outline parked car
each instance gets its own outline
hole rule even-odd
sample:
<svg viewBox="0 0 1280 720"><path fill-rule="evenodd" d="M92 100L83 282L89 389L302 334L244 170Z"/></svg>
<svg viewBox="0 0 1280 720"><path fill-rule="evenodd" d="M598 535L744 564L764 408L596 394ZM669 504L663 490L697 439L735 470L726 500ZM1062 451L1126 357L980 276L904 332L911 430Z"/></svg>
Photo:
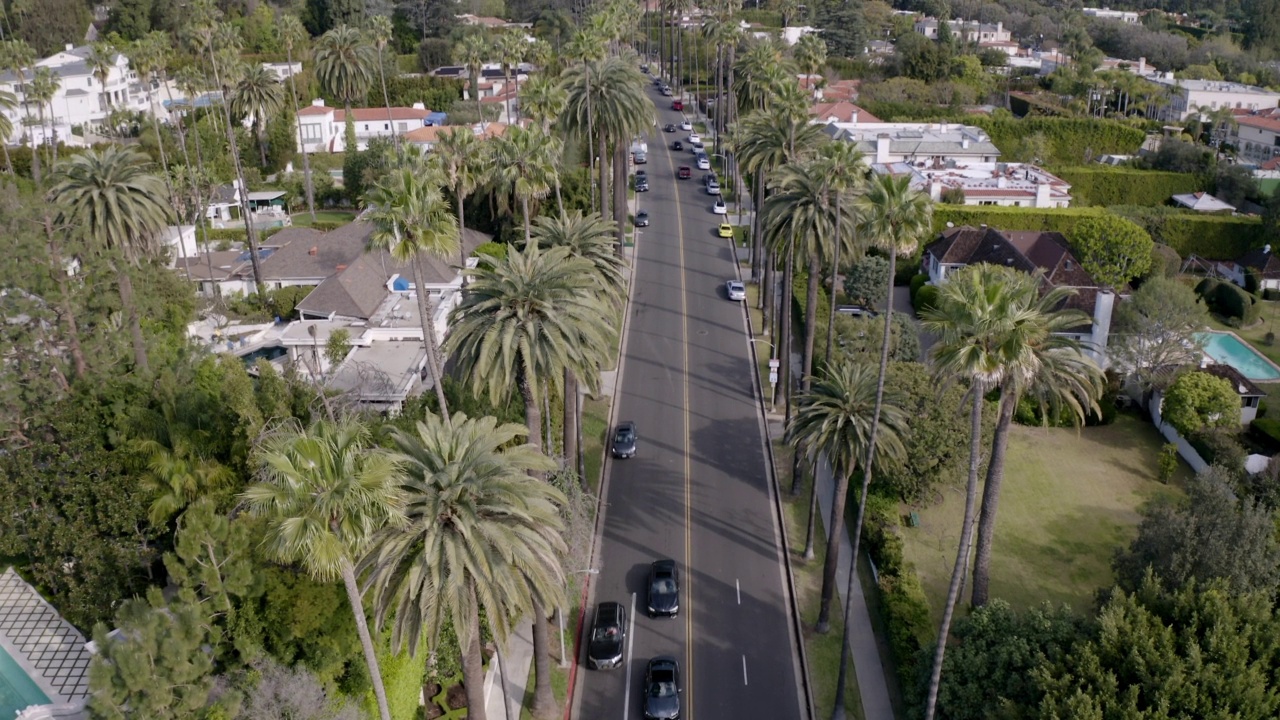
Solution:
<svg viewBox="0 0 1280 720"><path fill-rule="evenodd" d="M713 213L719 215L727 215L727 206L723 198L724 197L717 197L715 204L713 206Z"/></svg>
<svg viewBox="0 0 1280 720"><path fill-rule="evenodd" d="M722 238L732 238L734 235L733 226L727 222L722 222L718 229L718 236Z"/></svg>
<svg viewBox="0 0 1280 720"><path fill-rule="evenodd" d="M667 656L660 656L650 660L646 668L643 695L643 716L645 720L679 720L681 711L679 665L675 658Z"/></svg>
<svg viewBox="0 0 1280 720"><path fill-rule="evenodd" d="M728 280L725 286L728 299L732 301L743 301L746 299L745 286L742 282L734 280Z"/></svg>
<svg viewBox="0 0 1280 720"><path fill-rule="evenodd" d="M687 131L692 130L692 125L690 121L686 119L682 121L679 125L679 129L683 131Z"/></svg>
<svg viewBox="0 0 1280 720"><path fill-rule="evenodd" d="M721 195L721 189L717 180L713 177L708 180L705 184L706 193L710 195Z"/></svg>
<svg viewBox="0 0 1280 720"><path fill-rule="evenodd" d="M691 132L687 139L688 142L692 144L700 143L701 139L700 135L696 132Z"/></svg>
<svg viewBox="0 0 1280 720"><path fill-rule="evenodd" d="M647 227L650 223L650 218L649 213L645 210L639 210L635 216L635 225L638 227Z"/></svg>
<svg viewBox="0 0 1280 720"><path fill-rule="evenodd" d="M647 588L647 610L650 617L664 616L669 617L677 617L679 610L679 580L676 562L670 558L652 562L649 574Z"/></svg>
<svg viewBox="0 0 1280 720"><path fill-rule="evenodd" d="M701 170L710 170L710 164L709 157L705 153L697 156L696 163L697 168Z"/></svg>
<svg viewBox="0 0 1280 720"><path fill-rule="evenodd" d="M673 151L679 151L683 150L683 145L679 140L673 142L671 146Z"/></svg>
<svg viewBox="0 0 1280 720"><path fill-rule="evenodd" d="M669 123L664 126L664 132L670 133L674 133L677 129L675 125Z"/></svg>
<svg viewBox="0 0 1280 720"><path fill-rule="evenodd" d="M635 423L631 421L621 423L616 427L611 448L613 456L621 459L635 457L638 438Z"/></svg>
<svg viewBox="0 0 1280 720"><path fill-rule="evenodd" d="M681 180L686 180L691 178L692 170L689 166L679 166L677 173L677 178Z"/></svg>
<svg viewBox="0 0 1280 720"><path fill-rule="evenodd" d="M601 670L619 667L622 663L626 637L626 610L620 602L601 602L596 609L589 637L588 652L588 664L591 669Z"/></svg>
<svg viewBox="0 0 1280 720"><path fill-rule="evenodd" d="M636 192L645 192L649 191L649 183L646 171L637 171L635 178L635 188Z"/></svg>
<svg viewBox="0 0 1280 720"><path fill-rule="evenodd" d="M879 315L875 310L857 305L839 305L835 308L837 313L850 315L854 317L864 317L873 318Z"/></svg>
<svg viewBox="0 0 1280 720"><path fill-rule="evenodd" d="M661 88L661 93L663 96L670 97L674 94L673 93L670 87L665 86Z"/></svg>
<svg viewBox="0 0 1280 720"><path fill-rule="evenodd" d="M647 153L643 152L635 152L633 156L634 163L638 165L641 164L647 164Z"/></svg>
<svg viewBox="0 0 1280 720"><path fill-rule="evenodd" d="M696 155L705 152L705 145L701 142L697 142L695 143L689 143L689 149Z"/></svg>
<svg viewBox="0 0 1280 720"><path fill-rule="evenodd" d="M681 100L673 100L671 104L671 109L675 111L683 111L684 105Z"/></svg>

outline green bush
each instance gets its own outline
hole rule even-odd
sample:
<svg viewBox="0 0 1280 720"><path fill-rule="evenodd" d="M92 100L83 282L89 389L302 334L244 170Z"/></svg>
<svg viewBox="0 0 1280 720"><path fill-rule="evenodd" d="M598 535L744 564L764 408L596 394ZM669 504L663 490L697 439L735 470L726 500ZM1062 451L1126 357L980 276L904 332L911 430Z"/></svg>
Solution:
<svg viewBox="0 0 1280 720"><path fill-rule="evenodd" d="M426 667L423 653L416 658L410 657L406 650L398 655L393 655L388 647L384 647L379 653L379 662L384 682L390 714L393 720L416 720L419 707L419 699L422 693ZM364 705L369 717L377 717L377 706L371 688L364 698Z"/></svg>
<svg viewBox="0 0 1280 720"><path fill-rule="evenodd" d="M1172 195L1191 193L1206 189L1199 175L1172 172L1110 167L1098 165L1055 168L1054 173L1070 184L1074 206L1148 205L1157 206L1166 204Z"/></svg>
<svg viewBox="0 0 1280 720"><path fill-rule="evenodd" d="M197 231L197 238L206 233L210 244L217 244L225 242L232 242L247 243L247 232L242 226L227 228L208 228L204 231ZM261 243L285 228L282 227L258 228L258 238Z"/></svg>
<svg viewBox="0 0 1280 720"><path fill-rule="evenodd" d="M880 586L890 647L900 681L904 688L913 686L918 680L921 670L922 649L931 642L934 631L927 600L918 577L908 564L903 575L881 575Z"/></svg>
<svg viewBox="0 0 1280 720"><path fill-rule="evenodd" d="M917 274L911 278L909 285L909 298L914 308L916 301L916 297L921 288L925 286L929 281L929 276L925 274Z"/></svg>
<svg viewBox="0 0 1280 720"><path fill-rule="evenodd" d="M1243 472L1247 452L1237 438L1237 432L1227 428L1207 428L1192 434L1187 440L1204 461L1212 465L1220 465L1236 473Z"/></svg>
<svg viewBox="0 0 1280 720"><path fill-rule="evenodd" d="M1225 318L1230 325L1233 320L1238 323L1236 327L1249 324L1256 320L1260 312L1256 297L1230 282L1225 282L1210 278L1205 278L1195 288L1197 294L1204 299L1206 305L1212 312Z"/></svg>
<svg viewBox="0 0 1280 720"><path fill-rule="evenodd" d="M913 307L918 314L935 307L937 302L938 288L932 285L926 285L920 288L913 299Z"/></svg>
<svg viewBox="0 0 1280 720"><path fill-rule="evenodd" d="M980 127L988 133L996 146L1003 148L1013 145L1023 138L1038 133L1043 134L1049 145L1051 156L1044 161L1052 165L1083 165L1104 154L1135 154L1147 136L1142 129L1118 121L1090 118L1070 118L1029 116L1021 119L1006 115L1001 117L964 117L963 122Z"/></svg>
<svg viewBox="0 0 1280 720"><path fill-rule="evenodd" d="M1162 446L1158 460L1158 476L1160 481L1167 484L1172 478L1178 467L1178 456L1177 445L1172 443L1167 443Z"/></svg>

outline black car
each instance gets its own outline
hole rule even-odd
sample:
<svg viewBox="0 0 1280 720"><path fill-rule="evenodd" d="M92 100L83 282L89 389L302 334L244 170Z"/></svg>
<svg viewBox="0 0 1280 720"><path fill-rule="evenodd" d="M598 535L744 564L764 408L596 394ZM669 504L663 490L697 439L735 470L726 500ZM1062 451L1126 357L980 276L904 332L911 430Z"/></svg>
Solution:
<svg viewBox="0 0 1280 720"><path fill-rule="evenodd" d="M638 436L634 422L627 421L619 424L615 431L612 444L612 453L615 458L630 458L635 456ZM647 213L645 213L644 225L648 225ZM641 217L637 214L637 226Z"/></svg>
<svg viewBox="0 0 1280 720"><path fill-rule="evenodd" d="M647 594L647 610L650 617L662 616L673 617L677 616L679 609L679 582L676 562L670 558L652 562L649 575Z"/></svg>
<svg viewBox="0 0 1280 720"><path fill-rule="evenodd" d="M673 124L668 124L664 126L664 132L671 133L676 132L676 126Z"/></svg>
<svg viewBox="0 0 1280 720"><path fill-rule="evenodd" d="M646 171L638 171L635 176L635 188L636 192L645 192L649 191L649 184Z"/></svg>
<svg viewBox="0 0 1280 720"><path fill-rule="evenodd" d="M680 151L684 149L682 141L673 141L672 146L672 150L676 151Z"/></svg>
<svg viewBox="0 0 1280 720"><path fill-rule="evenodd" d="M648 211L640 210L635 214L635 225L638 227L645 227L649 226L650 220Z"/></svg>
<svg viewBox="0 0 1280 720"><path fill-rule="evenodd" d="M678 662L672 657L660 656L650 660L646 668L643 704L643 717L647 720L678 720L680 716L680 674Z"/></svg>
<svg viewBox="0 0 1280 720"><path fill-rule="evenodd" d="M622 663L626 634L626 611L622 604L615 602L602 602L597 606L589 638L588 653L588 664L590 668L599 670L619 667Z"/></svg>

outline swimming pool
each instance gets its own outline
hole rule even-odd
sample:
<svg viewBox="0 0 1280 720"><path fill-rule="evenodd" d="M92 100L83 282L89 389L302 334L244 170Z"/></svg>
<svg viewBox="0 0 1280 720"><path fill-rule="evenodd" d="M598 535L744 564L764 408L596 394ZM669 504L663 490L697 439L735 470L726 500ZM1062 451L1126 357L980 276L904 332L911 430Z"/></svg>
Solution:
<svg viewBox="0 0 1280 720"><path fill-rule="evenodd" d="M1218 363L1232 366L1250 380L1269 381L1280 380L1280 369L1266 358L1233 334L1224 332L1205 332L1197 334L1197 338L1202 344L1204 353Z"/></svg>
<svg viewBox="0 0 1280 720"><path fill-rule="evenodd" d="M0 718L13 718L17 713L31 705L42 705L49 704L50 700L4 649L0 647Z"/></svg>

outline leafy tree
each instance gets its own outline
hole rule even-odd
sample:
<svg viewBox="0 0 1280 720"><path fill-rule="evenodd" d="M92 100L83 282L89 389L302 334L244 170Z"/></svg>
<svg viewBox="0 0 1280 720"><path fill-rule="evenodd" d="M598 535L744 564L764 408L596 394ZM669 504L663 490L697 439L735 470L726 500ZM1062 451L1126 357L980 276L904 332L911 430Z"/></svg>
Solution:
<svg viewBox="0 0 1280 720"><path fill-rule="evenodd" d="M1212 165L1212 153L1205 147L1181 140L1171 139L1165 139L1161 144L1154 156L1150 160L1150 164L1153 169L1190 174L1206 173Z"/></svg>
<svg viewBox="0 0 1280 720"><path fill-rule="evenodd" d="M253 665L252 684L245 692L240 709L234 716L234 720L359 720L362 716L358 706L341 697L333 697L312 671L304 667L288 667L268 658L263 658Z"/></svg>
<svg viewBox="0 0 1280 720"><path fill-rule="evenodd" d="M1240 400L1235 388L1229 380L1202 372L1191 371L1181 375L1172 383L1164 394L1160 416L1185 437L1207 428L1237 428L1240 424Z"/></svg>
<svg viewBox="0 0 1280 720"><path fill-rule="evenodd" d="M235 610L235 599L250 595L257 583L251 549L258 534L250 521L243 517L232 520L217 511L213 501L202 500L189 508L180 518L174 544L174 552L165 555L165 567L173 583L192 592L212 607L212 613L221 615L230 623Z"/></svg>
<svg viewBox="0 0 1280 720"><path fill-rule="evenodd" d="M1129 281L1144 274L1150 266L1154 244L1147 232L1130 220L1111 215L1086 218L1074 226L1069 239L1071 246L1082 266L1100 286L1118 290L1124 288Z"/></svg>
<svg viewBox="0 0 1280 720"><path fill-rule="evenodd" d="M119 0L110 10L105 31L119 34L125 41L136 41L144 37L152 28L151 15L153 10L154 0Z"/></svg>
<svg viewBox="0 0 1280 720"><path fill-rule="evenodd" d="M1219 579L1235 593L1273 592L1280 583L1280 546L1277 542L1271 509L1235 495L1231 472L1215 465L1196 477L1188 486L1188 498L1180 504L1158 503L1144 509L1138 535L1128 548L1117 554L1114 563L1118 585L1126 591L1137 591L1148 572L1167 589L1181 588L1193 581L1203 584Z"/></svg>
<svg viewBox="0 0 1280 720"><path fill-rule="evenodd" d="M882 306L885 301L890 283L889 261L881 256L869 255L859 260L851 266L844 280L844 291L852 302L863 307L874 308Z"/></svg>
<svg viewBox="0 0 1280 720"><path fill-rule="evenodd" d="M341 24L326 32L316 43L314 57L317 78L324 89L345 106L348 119L352 105L364 101L372 84L376 61L374 47L369 43L359 29L349 25Z"/></svg>
<svg viewBox="0 0 1280 720"><path fill-rule="evenodd" d="M843 356L855 362L876 362L883 347L884 325L879 319L853 317L846 314L838 314L836 319L833 357ZM896 362L913 362L920 359L919 326L905 313L894 312L890 324L889 360Z"/></svg>
<svg viewBox="0 0 1280 720"><path fill-rule="evenodd" d="M1214 196L1236 207L1240 207L1250 198L1259 196L1259 189L1257 181L1248 167L1224 162L1217 167L1214 176Z"/></svg>
<svg viewBox="0 0 1280 720"><path fill-rule="evenodd" d="M240 75L231 98L231 104L234 112L241 117L252 117L252 132L259 145L261 163L263 167L267 167L267 141L265 131L269 120L279 114L285 105L284 88L274 70L268 68L261 64L252 64L247 66Z"/></svg>
<svg viewBox="0 0 1280 720"><path fill-rule="evenodd" d="M126 718L145 717L160 720L183 720L197 716L207 706L214 683L211 645L216 644L219 635L206 622L205 614L189 591L180 592L175 603L167 604L160 589L152 586L144 599L126 600L116 615L114 624L119 633L113 637L106 623L97 623L92 637L98 649L89 668L91 697L89 703L90 716L96 720L122 720Z"/></svg>
<svg viewBox="0 0 1280 720"><path fill-rule="evenodd" d="M1134 376L1146 387L1150 387L1155 374L1160 368L1177 367L1198 362L1199 356L1195 336L1209 321L1209 310L1192 288L1177 280L1161 277L1148 279L1124 301L1117 305L1113 327L1113 340L1109 351L1114 361Z"/></svg>

